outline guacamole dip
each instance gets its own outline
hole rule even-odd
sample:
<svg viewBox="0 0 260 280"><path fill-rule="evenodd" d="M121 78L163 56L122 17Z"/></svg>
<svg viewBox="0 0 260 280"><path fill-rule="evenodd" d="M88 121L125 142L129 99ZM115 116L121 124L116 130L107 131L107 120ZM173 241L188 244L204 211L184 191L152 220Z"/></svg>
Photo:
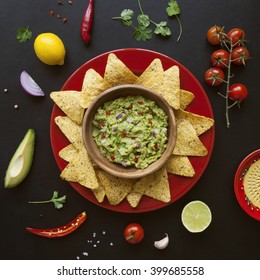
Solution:
<svg viewBox="0 0 260 280"><path fill-rule="evenodd" d="M124 166L134 166L137 168L143 169L161 157L167 146L167 129L168 125L167 116L163 110L153 101L140 96L130 96L126 97L122 97L105 103L102 107L98 108L93 120L94 129L93 130L92 135L101 152L109 161L120 164Z"/></svg>

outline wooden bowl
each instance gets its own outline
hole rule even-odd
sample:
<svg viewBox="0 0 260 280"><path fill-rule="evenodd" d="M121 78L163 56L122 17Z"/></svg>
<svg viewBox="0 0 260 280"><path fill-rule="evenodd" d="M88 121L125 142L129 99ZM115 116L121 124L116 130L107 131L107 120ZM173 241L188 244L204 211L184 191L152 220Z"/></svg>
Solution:
<svg viewBox="0 0 260 280"><path fill-rule="evenodd" d="M83 141L89 155L93 161L95 163L101 168L114 176L123 178L134 179L145 176L154 172L164 165L172 153L176 142L176 122L173 110L164 98L160 95L144 87L135 85L123 85L119 86L113 87L105 91L96 97L87 110L84 116L82 129ZM168 138L167 147L162 156L156 161L144 169L138 169L134 167L126 167L109 161L102 155L92 136L93 125L92 122L94 116L98 108L102 106L106 102L121 97L134 96L140 95L156 102L158 106L164 110L168 117Z"/></svg>

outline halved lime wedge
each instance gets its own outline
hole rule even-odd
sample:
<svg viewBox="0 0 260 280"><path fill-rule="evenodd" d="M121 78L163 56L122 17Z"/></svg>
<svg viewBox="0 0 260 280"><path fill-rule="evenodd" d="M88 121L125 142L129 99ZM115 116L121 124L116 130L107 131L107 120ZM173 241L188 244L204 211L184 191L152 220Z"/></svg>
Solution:
<svg viewBox="0 0 260 280"><path fill-rule="evenodd" d="M181 216L181 220L185 228L189 231L193 233L196 233L204 231L210 224L212 220L212 216L210 208L203 202L198 200L194 201L192 201L187 204L183 209Z"/></svg>

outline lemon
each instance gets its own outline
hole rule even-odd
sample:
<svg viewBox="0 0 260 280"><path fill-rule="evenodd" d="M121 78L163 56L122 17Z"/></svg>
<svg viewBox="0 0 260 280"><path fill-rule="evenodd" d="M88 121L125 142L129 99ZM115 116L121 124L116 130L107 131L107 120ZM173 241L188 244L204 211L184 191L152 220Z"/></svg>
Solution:
<svg viewBox="0 0 260 280"><path fill-rule="evenodd" d="M196 233L204 231L210 224L212 220L212 216L210 208L203 202L198 200L194 201L192 201L187 204L183 209L181 216L181 220L183 224L187 230L193 233Z"/></svg>
<svg viewBox="0 0 260 280"><path fill-rule="evenodd" d="M37 57L44 63L48 65L63 65L66 53L65 47L61 39L56 35L52 33L40 33L36 38L34 42L34 50L36 54Z"/></svg>

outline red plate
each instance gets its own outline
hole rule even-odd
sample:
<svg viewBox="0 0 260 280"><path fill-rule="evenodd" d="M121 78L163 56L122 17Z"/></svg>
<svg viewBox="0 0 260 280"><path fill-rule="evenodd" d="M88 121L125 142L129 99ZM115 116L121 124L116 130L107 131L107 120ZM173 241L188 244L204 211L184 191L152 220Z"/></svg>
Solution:
<svg viewBox="0 0 260 280"><path fill-rule="evenodd" d="M213 114L212 109L206 94L202 87L195 77L182 65L178 62L169 57L157 52L143 49L129 49L122 49L111 51L121 60L134 72L139 74L144 71L154 58L159 58L162 62L163 66L165 70L174 65L178 66L180 70L181 88L192 92L195 96L194 100L186 110L208 117L213 118ZM192 188L202 175L207 166L213 150L215 133L214 126L212 128L199 137L208 150L208 155L204 157L190 157L190 160L195 170L196 174L193 178L188 178L169 174L169 180L171 191L171 200L169 204L180 198ZM146 212L158 209L168 205L159 201L144 196L136 209L132 208L125 199L123 202L116 206L111 206L106 199L101 205L96 199L90 190L76 183L71 183L71 186L84 197L90 201L102 207L119 212L135 213ZM62 90L81 90L83 79L86 71L91 68L95 69L103 77L109 51L96 57L88 61L72 74L62 87ZM62 111L54 104L50 122L50 131L51 143L54 156L61 171L68 164L58 156L59 151L70 143L56 125L54 121L55 116L64 115Z"/></svg>
<svg viewBox="0 0 260 280"><path fill-rule="evenodd" d="M255 219L259 221L260 221L260 209L250 204L246 198L243 185L243 179L246 172L250 166L250 165L254 163L255 161L260 160L260 149L258 149L247 156L240 164L236 172L234 180L234 188L236 197L240 205L246 213Z"/></svg>

